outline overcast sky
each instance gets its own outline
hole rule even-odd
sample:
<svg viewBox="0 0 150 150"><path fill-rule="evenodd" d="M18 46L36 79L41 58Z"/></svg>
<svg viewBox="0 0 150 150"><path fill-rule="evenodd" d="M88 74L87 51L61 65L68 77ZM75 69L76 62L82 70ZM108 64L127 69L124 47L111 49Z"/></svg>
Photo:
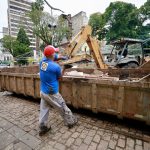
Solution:
<svg viewBox="0 0 150 150"><path fill-rule="evenodd" d="M53 7L58 8L64 11L66 15L67 14L71 14L72 16L76 14L81 11L82 11L86 12L88 17L89 17L89 15L96 12L101 12L102 14L109 5L111 1L112 2L116 1L118 0L47 0ZM7 9L8 7L7 0L0 0L0 32L2 31L2 27L6 27L8 26L7 19ZM135 4L138 8L146 2L146 0L122 0L122 1ZM48 12L50 12L50 8L45 4L45 10ZM53 11L53 14L58 14L59 16L60 12L58 11ZM2 33L0 33L0 38L2 37Z"/></svg>

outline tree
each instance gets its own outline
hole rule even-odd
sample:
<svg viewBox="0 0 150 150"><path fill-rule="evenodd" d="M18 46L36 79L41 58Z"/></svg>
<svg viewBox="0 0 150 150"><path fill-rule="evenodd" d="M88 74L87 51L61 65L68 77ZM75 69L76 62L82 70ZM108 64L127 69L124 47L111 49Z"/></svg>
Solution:
<svg viewBox="0 0 150 150"><path fill-rule="evenodd" d="M23 44L27 46L31 45L30 44L30 42L28 36L27 36L25 31L23 27L21 27L17 35L17 40L18 42Z"/></svg>
<svg viewBox="0 0 150 150"><path fill-rule="evenodd" d="M104 15L98 12L99 13L95 13L91 15L90 14L89 24L89 26L90 24L93 29L92 32L93 37L94 36L98 36L99 41L100 40L103 39L106 35L107 30L106 29L105 27L104 29L105 24Z"/></svg>
<svg viewBox="0 0 150 150"><path fill-rule="evenodd" d="M68 27L65 20L61 15L57 20L57 25L53 32L53 45L57 47L60 45L64 37L68 38L66 39L69 40L71 32L70 28L68 28Z"/></svg>
<svg viewBox="0 0 150 150"><path fill-rule="evenodd" d="M20 29L17 35L17 38L13 45L13 55L17 61L19 65L20 64L24 64L23 65L27 63L27 56L30 56L31 50L31 48L29 48L30 43L25 31L23 28L20 28Z"/></svg>
<svg viewBox="0 0 150 150"><path fill-rule="evenodd" d="M44 2L43 0L36 0L36 2L32 3L32 10L36 10L43 11L43 10L44 6L43 8Z"/></svg>
<svg viewBox="0 0 150 150"><path fill-rule="evenodd" d="M140 18L142 21L143 22L149 19L150 19L150 0L147 0L147 2L145 2L143 6L141 6L139 10L140 12Z"/></svg>
<svg viewBox="0 0 150 150"><path fill-rule="evenodd" d="M119 38L124 37L136 38L137 36L137 31L139 26L141 25L138 18L138 11L136 7L133 4L121 2L113 2L115 3L110 3L109 7L106 10L104 14L105 18L106 24L108 27L108 33L106 37L108 41L111 41Z"/></svg>
<svg viewBox="0 0 150 150"><path fill-rule="evenodd" d="M150 12L149 14L150 6L150 0L146 0L148 1L139 9L136 8L135 5L129 3L119 2L114 2L109 5L103 14L99 13L95 13L90 16L89 24L92 26L93 30L93 35L97 35L99 40L106 38L106 39L108 42L123 37L137 38L141 38L144 39L149 37L150 35L150 29L149 24L144 25L146 21L149 21L150 19Z"/></svg>
<svg viewBox="0 0 150 150"><path fill-rule="evenodd" d="M6 49L13 55L13 45L15 41L15 38L9 35L5 35L2 39L3 47Z"/></svg>
<svg viewBox="0 0 150 150"><path fill-rule="evenodd" d="M67 27L62 23L62 19L61 22L58 17L53 17L48 13L43 11L43 4L42 0L36 0L36 2L32 3L32 9L28 14L28 15L33 23L33 30L34 34L42 40L46 45L51 44L54 39L54 36L57 37L55 44L61 43L58 41L62 39L62 36L64 36L68 35L69 30L67 30ZM57 25L57 28L54 27Z"/></svg>
<svg viewBox="0 0 150 150"><path fill-rule="evenodd" d="M147 2L145 2L143 6L142 5L140 9L141 15L143 18L143 25L142 28L144 29L141 29L141 36L143 36L143 39L147 39L147 42L145 42L144 48L150 48L150 0L147 0Z"/></svg>
<svg viewBox="0 0 150 150"><path fill-rule="evenodd" d="M142 25L141 26L139 29L139 37L143 39L150 38L150 22L149 24L150 20L150 10L149 12L150 8L150 0L146 0L148 1L144 3L144 5L139 8L139 18L141 22Z"/></svg>
<svg viewBox="0 0 150 150"><path fill-rule="evenodd" d="M32 3L32 8L30 12L29 11L28 15L33 23L34 24L33 27L33 31L35 35L41 39L42 39L43 42L47 44L50 43L51 43L52 39L52 34L49 29L48 24L53 21L52 17L47 13L43 12L43 3L42 3L38 0L35 1L37 2Z"/></svg>

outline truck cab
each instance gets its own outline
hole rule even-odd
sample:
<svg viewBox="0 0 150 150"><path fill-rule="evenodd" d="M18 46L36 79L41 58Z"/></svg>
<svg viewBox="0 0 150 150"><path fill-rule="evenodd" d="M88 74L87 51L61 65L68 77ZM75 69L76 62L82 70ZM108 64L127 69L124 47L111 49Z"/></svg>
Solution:
<svg viewBox="0 0 150 150"><path fill-rule="evenodd" d="M143 40L137 39L126 38L122 38L116 41L112 42L113 47L111 52L110 55L109 57L108 55L108 60L107 64L110 66L114 66L118 68L135 68L139 66L143 63L144 58L143 45L142 47Z"/></svg>

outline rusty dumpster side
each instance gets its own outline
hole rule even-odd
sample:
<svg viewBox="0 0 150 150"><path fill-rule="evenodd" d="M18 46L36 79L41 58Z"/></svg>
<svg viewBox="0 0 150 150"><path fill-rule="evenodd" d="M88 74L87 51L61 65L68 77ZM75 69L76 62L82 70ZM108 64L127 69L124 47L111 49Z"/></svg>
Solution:
<svg viewBox="0 0 150 150"><path fill-rule="evenodd" d="M88 109L96 113L101 112L113 114L121 118L125 117L139 120L144 121L148 124L150 124L150 74L144 77L139 80L134 82L119 80L121 81L106 80L100 79L102 80L83 78L64 77L60 84L60 91L67 103L71 105L76 108L81 108ZM4 73L0 72L0 91L4 91L4 90L26 95L31 96L35 98L40 98L40 83L39 76L35 74L29 74L4 72Z"/></svg>
<svg viewBox="0 0 150 150"><path fill-rule="evenodd" d="M72 78L72 79L65 78L61 84L61 92L63 96L67 101L69 103L70 103L76 108L85 108L93 111L94 112L101 112L108 113L116 115L120 118L126 117L129 118L146 121L148 125L150 122L150 81L149 83L140 81L140 82L115 81L101 80L100 81L94 80L76 79Z"/></svg>
<svg viewBox="0 0 150 150"><path fill-rule="evenodd" d="M39 77L38 75L30 74L13 73L8 73L9 72L5 73L1 73L0 76L0 90L3 91L8 91L13 92L18 94L22 94L26 96L31 96L35 98L40 98L40 93L39 95L40 87L40 82Z"/></svg>

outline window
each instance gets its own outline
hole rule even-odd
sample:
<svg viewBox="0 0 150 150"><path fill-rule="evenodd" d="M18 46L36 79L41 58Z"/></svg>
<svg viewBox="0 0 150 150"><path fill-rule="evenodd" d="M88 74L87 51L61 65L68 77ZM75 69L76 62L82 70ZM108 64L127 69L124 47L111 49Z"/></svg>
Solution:
<svg viewBox="0 0 150 150"><path fill-rule="evenodd" d="M142 55L142 48L140 43L135 43L137 44L132 44L128 45L128 54L131 55L136 55L134 56L138 55Z"/></svg>
<svg viewBox="0 0 150 150"><path fill-rule="evenodd" d="M10 18L11 22L21 24L19 23L23 23L23 24L28 26L33 26L33 24L31 23L29 23L25 20L20 19L20 20L11 19ZM31 27L31 28L32 28L33 27Z"/></svg>
<svg viewBox="0 0 150 150"><path fill-rule="evenodd" d="M22 11L26 12L28 10L21 8L20 8L13 6L10 5L10 8L13 9L20 11Z"/></svg>
<svg viewBox="0 0 150 150"><path fill-rule="evenodd" d="M24 7L28 9L30 9L32 8L26 5L23 4L25 3L18 3L10 1L10 4L15 5L20 7Z"/></svg>
<svg viewBox="0 0 150 150"><path fill-rule="evenodd" d="M19 1L20 3L24 3L30 5L31 5L31 3L27 1L22 0L14 0L18 2Z"/></svg>

